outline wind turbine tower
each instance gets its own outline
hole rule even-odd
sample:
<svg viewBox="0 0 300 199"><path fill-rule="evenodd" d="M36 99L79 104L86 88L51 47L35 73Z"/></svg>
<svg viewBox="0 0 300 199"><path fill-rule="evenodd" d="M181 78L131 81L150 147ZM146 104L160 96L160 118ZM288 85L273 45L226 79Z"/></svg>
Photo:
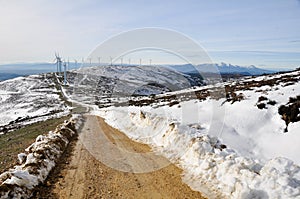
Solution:
<svg viewBox="0 0 300 199"><path fill-rule="evenodd" d="M75 64L75 69L77 69L77 65L78 61L76 59L74 60Z"/></svg>
<svg viewBox="0 0 300 199"><path fill-rule="evenodd" d="M90 65L91 67L92 65L92 58L88 58Z"/></svg>
<svg viewBox="0 0 300 199"><path fill-rule="evenodd" d="M80 67L84 67L84 58L82 58L82 66Z"/></svg>
<svg viewBox="0 0 300 199"><path fill-rule="evenodd" d="M61 72L61 70L62 60L58 53L55 53L57 68L57 74L58 76Z"/></svg>
<svg viewBox="0 0 300 199"><path fill-rule="evenodd" d="M67 68L67 64L68 63L64 62L64 85L66 85L67 81L67 76L66 72ZM69 64L69 61L68 62Z"/></svg>
<svg viewBox="0 0 300 199"><path fill-rule="evenodd" d="M58 65L59 63L59 75L61 75L62 71L62 62L61 57L57 57L59 58Z"/></svg>
<svg viewBox="0 0 300 199"><path fill-rule="evenodd" d="M101 63L101 57L98 57L99 67Z"/></svg>
<svg viewBox="0 0 300 199"><path fill-rule="evenodd" d="M113 59L110 55L110 64L112 67L112 61Z"/></svg>

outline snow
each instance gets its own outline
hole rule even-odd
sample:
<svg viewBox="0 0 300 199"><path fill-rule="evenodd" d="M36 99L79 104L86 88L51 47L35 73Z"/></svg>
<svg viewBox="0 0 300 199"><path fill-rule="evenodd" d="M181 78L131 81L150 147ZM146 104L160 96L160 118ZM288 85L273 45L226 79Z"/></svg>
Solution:
<svg viewBox="0 0 300 199"><path fill-rule="evenodd" d="M69 77L73 76L69 81L70 85L75 89L68 89L66 93L72 100L75 100L80 103L90 104L95 102L95 97L99 98L102 101L108 98L114 101L113 98L116 97L120 98L125 97L129 97L133 95L140 95L164 93L164 92L178 90L191 87L191 84L196 84L196 82L184 75L172 70L155 66L115 66L86 67L76 70L69 74Z"/></svg>
<svg viewBox="0 0 300 199"><path fill-rule="evenodd" d="M20 153L19 155L18 153L18 159L20 164L21 164L26 160L26 156L28 156L24 153Z"/></svg>
<svg viewBox="0 0 300 199"><path fill-rule="evenodd" d="M31 189L35 186L37 186L39 182L38 181L38 177L34 175L28 174L30 173L26 170L15 170L11 172L12 177L3 182L6 184L15 184L19 186L23 186L28 188Z"/></svg>
<svg viewBox="0 0 300 199"><path fill-rule="evenodd" d="M230 82L179 90L190 86L186 79L174 73L161 69L134 67L115 67L92 67L74 71L75 77L70 76L69 88L62 88L62 93L70 102L78 104L92 110L92 114L103 116L107 123L125 133L132 139L152 146L154 151L161 154L183 169L183 181L194 189L202 192L210 198L300 198L300 157L298 153L300 149L300 122L288 124L288 132L284 133L286 125L277 111L279 107L288 103L289 98L299 95L300 81L287 86L285 82L278 82L272 86L267 85L255 87L250 90L237 90L236 94L242 94L246 99L232 103L223 98L215 99L209 97L205 100L200 101L195 98L184 101L179 100L177 104L170 107L167 101L140 107L133 106L113 107L98 109L95 103L96 96L100 105L110 101L125 102L131 99L131 94L137 91L141 94L160 93L172 85L179 86L173 92L157 95L159 97L182 94L206 89L210 92L216 87L245 84L255 81L273 80L295 74L299 80L300 71L243 79L238 82ZM60 99L58 93L51 80L43 80L41 76L37 75L0 82L0 98L1 110L0 125L4 125L21 118L46 115L53 110L61 111L57 115L67 113L69 110ZM18 155L20 165L11 170L0 175L0 186L13 185L14 193L17 198L27 194L40 182L45 180L49 172L55 165L55 161L62 152L62 148L54 142L58 139L67 144L69 140L56 130L45 136L38 136L35 143L28 147L25 152ZM275 105L266 104L266 109L257 108L258 100L261 96L277 101ZM153 81L166 86L157 92L156 88L144 83ZM52 154L41 162L40 151ZM0 198L6 198L9 194L0 192ZM82 121L78 120L76 126L79 127ZM177 97L171 102L177 102ZM112 89L112 93L106 93Z"/></svg>
<svg viewBox="0 0 300 199"><path fill-rule="evenodd" d="M300 196L300 168L290 160L278 157L271 159L264 164L258 160L241 156L235 151L229 148L221 150L220 145L221 142L216 137L212 137L202 132L197 128L189 127L185 125L170 123L167 118L163 118L147 112L144 120L141 114L119 110L106 110L106 113L99 113L104 116L109 124L123 131L130 137L138 141L152 145L154 149L158 151L175 163L179 164L185 170L185 181L196 190L202 190L204 186L198 182L206 182L206 188L216 193L221 191L225 197L236 198L251 198L254 194L257 198L259 195L274 198L281 196L284 198L293 198Z"/></svg>
<svg viewBox="0 0 300 199"><path fill-rule="evenodd" d="M37 137L35 142L26 149L25 148L25 153L20 153L18 157L20 164L9 170L5 172L0 175L0 187L8 187L8 189L0 189L0 199L5 199L9 196L15 198L29 198L31 194L33 189L40 183L44 182L44 181L53 167L55 166L55 163L63 152L69 142L69 139L75 135L75 131L76 127L75 122L79 121L79 117L75 116L68 121L65 121L65 123L58 126L55 131L51 131L46 135L41 135Z"/></svg>
<svg viewBox="0 0 300 199"><path fill-rule="evenodd" d="M299 80L292 85L286 86L280 84L272 87L266 86L244 91L237 91L237 94L242 93L246 99L231 104L223 99L216 100L208 99L203 101L193 100L181 102L175 106L159 106L155 108L151 105L140 107L131 106L127 107L111 107L91 112L104 117L107 123L122 131L134 140L151 145L155 151L159 152L173 162L179 165L184 171L184 181L194 189L205 193L210 197L218 196L228 198L300 198L300 157L298 153L300 149L300 123L289 123L288 132L284 133L286 125L277 111L280 106L288 103L290 97L299 96L300 84ZM257 105L259 96L264 96L271 100L276 100L276 105L266 105L268 109L258 109ZM270 79L275 77L259 77L254 79ZM299 71L288 74L299 75ZM287 74L280 74L276 77L282 77ZM249 78L243 81L253 81Z"/></svg>
<svg viewBox="0 0 300 199"><path fill-rule="evenodd" d="M53 76L50 74L45 75L33 75L25 77L20 77L0 82L0 126L5 126L10 124L18 119L25 119L21 122L15 122L24 125L45 120L51 118L60 117L66 115L70 112L69 107L66 106L63 101L58 94L59 91L55 88L53 80Z"/></svg>

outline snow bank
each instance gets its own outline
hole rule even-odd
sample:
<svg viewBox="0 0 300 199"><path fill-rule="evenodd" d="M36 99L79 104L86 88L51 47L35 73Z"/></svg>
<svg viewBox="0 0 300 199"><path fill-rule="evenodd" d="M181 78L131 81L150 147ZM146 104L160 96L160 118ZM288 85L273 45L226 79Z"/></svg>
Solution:
<svg viewBox="0 0 300 199"><path fill-rule="evenodd" d="M223 145L219 139L211 136L201 130L201 125L189 125L170 120L170 118L158 116L152 112L142 112L133 109L129 112L123 108L109 108L104 111L95 113L105 118L107 123L127 134L130 138L147 144L152 145L153 149L161 153L173 162L177 164L184 170L184 181L194 189L200 191L210 197L235 198L300 198L300 167L288 159L281 157L272 158L265 163L262 163L255 159L243 157L233 150Z"/></svg>
<svg viewBox="0 0 300 199"><path fill-rule="evenodd" d="M43 183L46 178L51 170L55 165L56 161L64 151L70 140L75 134L76 125L76 121L79 121L78 116L76 116L71 119L63 124L59 125L53 132L51 131L46 135L41 135L37 137L35 142L26 149L25 148L25 153L18 154L18 158L21 165L16 166L8 171L1 174L0 177L0 199L11 198L30 198L33 188L37 186L39 183Z"/></svg>

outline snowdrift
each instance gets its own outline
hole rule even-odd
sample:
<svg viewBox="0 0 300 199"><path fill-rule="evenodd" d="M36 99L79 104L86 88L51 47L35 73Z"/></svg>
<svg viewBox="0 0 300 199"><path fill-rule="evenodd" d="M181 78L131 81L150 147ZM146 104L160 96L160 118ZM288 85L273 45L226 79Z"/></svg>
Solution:
<svg viewBox="0 0 300 199"><path fill-rule="evenodd" d="M65 123L58 126L54 131L50 131L47 135L41 135L37 137L35 142L25 150L25 153L18 154L18 157L20 164L9 170L5 172L0 175L0 199L13 198L29 198L31 195L34 188L39 184L44 182L52 168L55 166L55 163L61 155L67 146L72 137L75 136L76 128L80 123L79 119L73 116L69 121L65 121Z"/></svg>
<svg viewBox="0 0 300 199"><path fill-rule="evenodd" d="M185 125L172 121L166 117L162 117L150 112L143 112L131 109L131 112L123 108L111 108L104 111L94 113L105 118L107 123L125 133L131 138L137 141L151 145L155 151L159 152L174 163L179 165L184 171L184 181L194 189L200 191L205 194L210 198L286 198L300 198L300 167L287 158L279 157L271 159L264 164L254 159L241 156L236 152L225 145L216 137L213 137L201 132L201 125Z"/></svg>

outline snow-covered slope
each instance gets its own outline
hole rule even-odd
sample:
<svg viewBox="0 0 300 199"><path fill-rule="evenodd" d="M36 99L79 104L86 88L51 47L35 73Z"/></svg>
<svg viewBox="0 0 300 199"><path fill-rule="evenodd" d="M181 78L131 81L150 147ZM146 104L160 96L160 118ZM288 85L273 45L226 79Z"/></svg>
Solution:
<svg viewBox="0 0 300 199"><path fill-rule="evenodd" d="M114 98L123 98L121 97L139 96L157 94L184 89L192 86L201 84L201 81L195 82L190 76L171 70L162 67L150 66L116 66L118 65L111 66L107 66L85 67L68 73L68 80L72 88L66 90L67 94L71 99L88 104L99 104L105 99L109 98L109 99L114 101Z"/></svg>
<svg viewBox="0 0 300 199"><path fill-rule="evenodd" d="M290 72L290 73L262 76L255 78L247 78L238 82L225 83L217 86L223 88L225 94L220 96L209 95L214 88L210 86L165 94L151 98L131 100L130 106L104 108L93 113L103 116L109 124L121 130L133 139L148 144L175 163L179 164L184 170L184 179L192 188L207 193L208 197L243 198L300 198L300 160L299 156L300 146L300 71ZM188 98L192 92L197 98Z"/></svg>
<svg viewBox="0 0 300 199"><path fill-rule="evenodd" d="M20 77L0 82L0 133L5 132L18 126L26 124L44 120L48 118L54 117L58 117L70 113L68 108L60 97L59 92L55 86L54 79L52 74L45 74L43 75L33 75L25 77Z"/></svg>

